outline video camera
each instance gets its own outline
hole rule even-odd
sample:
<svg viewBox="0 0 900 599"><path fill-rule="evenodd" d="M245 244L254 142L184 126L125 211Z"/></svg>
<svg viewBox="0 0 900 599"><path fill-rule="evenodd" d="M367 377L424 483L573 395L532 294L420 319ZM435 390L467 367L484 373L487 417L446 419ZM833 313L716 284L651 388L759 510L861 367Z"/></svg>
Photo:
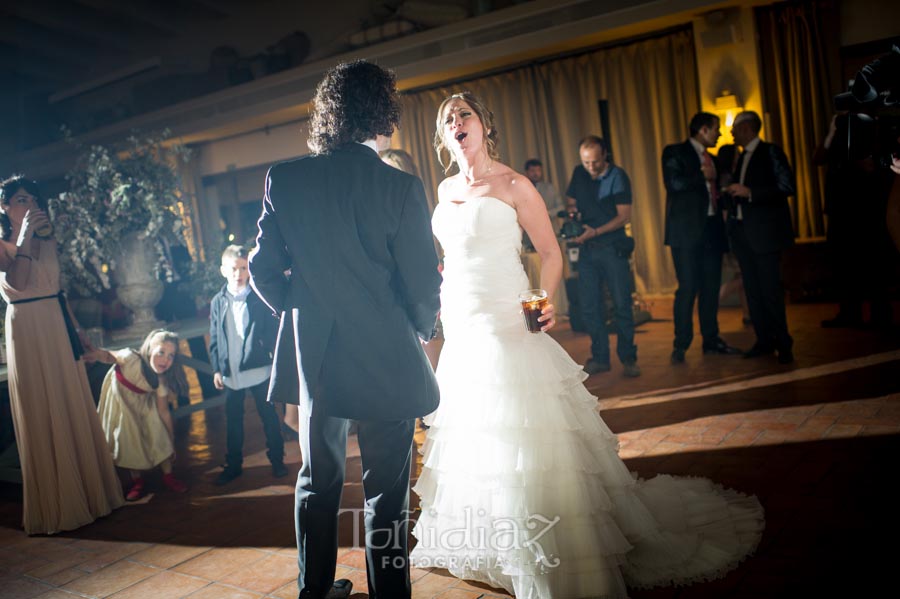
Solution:
<svg viewBox="0 0 900 599"><path fill-rule="evenodd" d="M580 221L580 214L575 210L561 210L557 213L557 217L564 219L559 232L559 236L567 241L566 245L567 255L571 263L577 263L580 251L579 245L569 240L579 237L584 232L584 226Z"/></svg>
<svg viewBox="0 0 900 599"><path fill-rule="evenodd" d="M890 167L892 156L900 156L900 81L900 47L894 45L891 51L862 68L853 79L849 91L834 96L834 106L837 111L848 111L848 160L860 160L872 157L878 167Z"/></svg>
<svg viewBox="0 0 900 599"><path fill-rule="evenodd" d="M557 214L558 218L564 219L560 229L559 236L564 239L571 239L580 236L584 230L584 226L580 221L580 214L575 210L560 210Z"/></svg>

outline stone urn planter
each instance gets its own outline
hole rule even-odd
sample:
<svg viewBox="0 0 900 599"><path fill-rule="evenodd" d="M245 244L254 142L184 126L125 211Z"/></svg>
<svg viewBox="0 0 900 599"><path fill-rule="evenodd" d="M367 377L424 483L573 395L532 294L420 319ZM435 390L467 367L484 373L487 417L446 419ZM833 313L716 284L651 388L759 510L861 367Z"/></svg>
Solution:
<svg viewBox="0 0 900 599"><path fill-rule="evenodd" d="M133 312L133 319L129 326L113 333L114 338L143 337L152 329L161 327L165 323L155 318L154 309L163 295L164 285L154 274L157 257L153 244L139 233L135 232L124 235L120 243L122 252L117 261L113 274L113 280L116 284L117 295L122 303Z"/></svg>

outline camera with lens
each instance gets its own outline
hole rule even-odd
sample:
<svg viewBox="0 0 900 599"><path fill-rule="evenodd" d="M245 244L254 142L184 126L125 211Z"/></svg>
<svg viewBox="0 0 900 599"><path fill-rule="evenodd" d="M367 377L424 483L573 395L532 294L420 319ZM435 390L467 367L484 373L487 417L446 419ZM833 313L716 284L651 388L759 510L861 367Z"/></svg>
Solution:
<svg viewBox="0 0 900 599"><path fill-rule="evenodd" d="M890 51L862 68L852 80L849 90L834 97L834 109L848 112L847 133L847 156L849 160L863 160L871 157L879 167L889 167L893 156L900 156L900 71L900 47L894 45Z"/></svg>
<svg viewBox="0 0 900 599"><path fill-rule="evenodd" d="M578 261L579 253L579 245L571 241L582 234L584 230L584 226L580 221L580 214L575 210L560 210L556 215L563 220L559 233L559 236L567 241L566 245L567 253L570 262L575 263Z"/></svg>

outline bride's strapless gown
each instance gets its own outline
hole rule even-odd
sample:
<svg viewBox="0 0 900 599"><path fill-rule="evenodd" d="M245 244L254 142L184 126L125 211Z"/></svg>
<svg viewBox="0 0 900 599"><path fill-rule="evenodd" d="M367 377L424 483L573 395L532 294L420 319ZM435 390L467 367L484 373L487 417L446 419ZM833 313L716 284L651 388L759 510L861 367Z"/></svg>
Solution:
<svg viewBox="0 0 900 599"><path fill-rule="evenodd" d="M764 527L763 510L756 498L721 488L708 480L661 475L649 480L635 479L617 455L618 440L598 415L596 399L582 384L587 375L549 335L526 332L516 295L530 286L520 261L521 234L514 209L496 198L482 197L461 204L441 202L434 212L433 228L445 251L441 317L446 335L437 373L441 391L440 408L432 415L424 449L424 468L414 489L421 499L421 513L413 532L418 542L410 557L414 566L446 568L459 577L502 587L520 599L574 599L627 597L626 586L645 587L719 578L754 550Z"/></svg>

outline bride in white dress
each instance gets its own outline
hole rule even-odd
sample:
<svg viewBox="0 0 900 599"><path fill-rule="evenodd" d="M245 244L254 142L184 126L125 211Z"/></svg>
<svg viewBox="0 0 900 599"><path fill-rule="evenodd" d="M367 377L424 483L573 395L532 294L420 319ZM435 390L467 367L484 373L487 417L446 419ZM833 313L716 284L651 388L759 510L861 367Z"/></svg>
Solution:
<svg viewBox="0 0 900 599"><path fill-rule="evenodd" d="M520 261L521 227L528 233L542 260L541 285L552 298L561 279L562 259L543 201L530 181L497 160L493 116L470 92L447 97L438 111L435 145L440 156L447 151L461 172L442 181L432 226L445 252L441 301L445 340L437 373L441 391L441 407L432 415L424 449L424 468L414 489L421 498L421 513L413 532L418 542L410 557L412 566L446 568L456 576L504 588L519 599L587 599L627 597L626 588L688 583L723 576L756 548L764 528L763 509L755 498L722 488L705 479L661 475L649 480L635 479L617 455L617 439L597 413L596 400L582 384L587 375L549 335L527 333L516 296L530 286ZM544 332L555 324L553 308L549 305L542 316Z"/></svg>

